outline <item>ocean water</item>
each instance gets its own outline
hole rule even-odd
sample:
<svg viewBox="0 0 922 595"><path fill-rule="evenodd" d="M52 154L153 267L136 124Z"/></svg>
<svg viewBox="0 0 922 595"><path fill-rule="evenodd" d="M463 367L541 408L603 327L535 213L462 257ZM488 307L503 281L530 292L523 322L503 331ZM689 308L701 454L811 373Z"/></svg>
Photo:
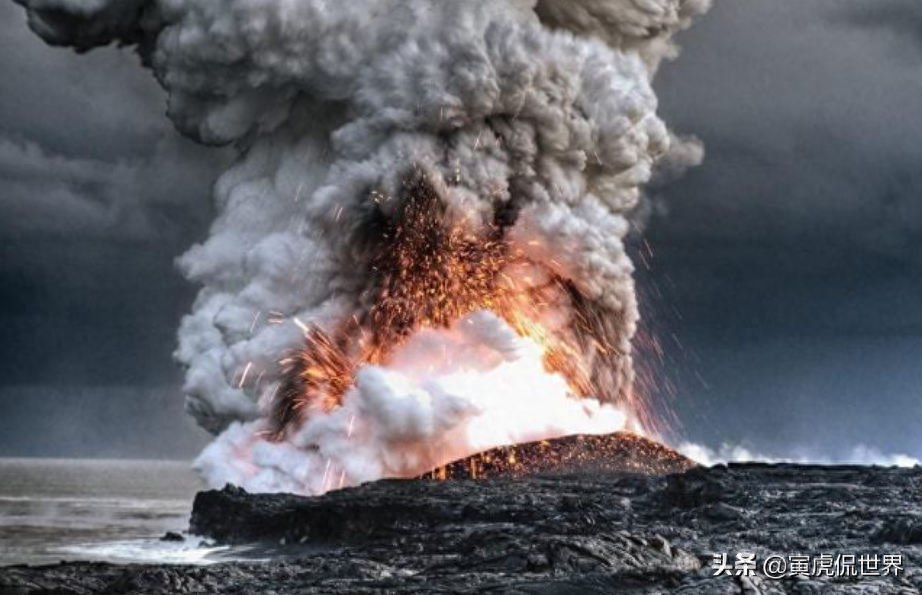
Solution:
<svg viewBox="0 0 922 595"><path fill-rule="evenodd" d="M205 487L185 462L33 459L0 459L0 565L53 563L62 560L97 560L113 562L170 563L206 563L220 559L223 548L213 547L200 538L188 537L182 542L162 542L159 538L167 531L184 531L187 527L194 494Z"/></svg>

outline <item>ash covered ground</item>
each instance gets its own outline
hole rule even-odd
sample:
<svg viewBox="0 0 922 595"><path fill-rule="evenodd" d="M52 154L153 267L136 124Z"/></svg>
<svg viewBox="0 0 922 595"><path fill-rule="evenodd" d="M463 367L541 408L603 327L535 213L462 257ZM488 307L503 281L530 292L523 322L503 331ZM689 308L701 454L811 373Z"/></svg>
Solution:
<svg viewBox="0 0 922 595"><path fill-rule="evenodd" d="M289 495L254 495L233 487L198 494L188 530L226 544L258 544L273 562L226 562L205 567L114 565L94 563L70 563L41 567L13 567L0 570L0 593L344 593L574 593L685 594L778 593L922 593L922 470L874 467L736 464L706 468L667 458L666 450L646 440L618 436L618 447L638 458L655 456L668 474L654 475L616 469L581 467L575 472L538 475L503 474L483 480L384 480L311 498ZM802 577L768 580L761 573L761 560L770 555L901 554L903 570L898 576L850 578ZM712 554L726 552L731 560L740 552L756 553L759 564L754 577L713 576Z"/></svg>

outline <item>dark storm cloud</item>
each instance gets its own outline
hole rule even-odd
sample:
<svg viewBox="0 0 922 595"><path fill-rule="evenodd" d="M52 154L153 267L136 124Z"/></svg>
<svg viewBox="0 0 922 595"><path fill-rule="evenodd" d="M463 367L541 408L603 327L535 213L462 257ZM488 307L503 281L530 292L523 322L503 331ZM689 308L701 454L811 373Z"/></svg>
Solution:
<svg viewBox="0 0 922 595"><path fill-rule="evenodd" d="M65 457L148 458L155 457L184 458L200 449L206 442L183 412L182 399L177 399L174 391L160 387L139 387L131 384L98 386L16 386L0 387L0 435L4 436L1 453L5 456L24 454L30 456ZM125 423L127 410L145 422L143 427Z"/></svg>
<svg viewBox="0 0 922 595"><path fill-rule="evenodd" d="M809 2L723 2L682 37L683 57L664 68L657 83L664 117L679 131L701 136L708 151L704 165L664 190L668 214L652 220L648 236L656 252L652 271L641 271L649 323L668 339L674 332L682 346L672 348L677 364L664 372L680 377L676 405L688 436L714 446L721 441L750 444L758 451L784 455L798 449L832 457L862 441L886 450L922 453L917 424L922 417L922 381L917 372L922 355L922 257L917 248L922 238L922 75L922 55L917 51L918 1L813 0Z"/></svg>
<svg viewBox="0 0 922 595"><path fill-rule="evenodd" d="M917 44L918 49L922 49L922 4L916 0L879 0L871 5L853 6L846 6L840 13L841 20L859 27L888 29L905 41ZM912 59L918 59L917 55Z"/></svg>
<svg viewBox="0 0 922 595"><path fill-rule="evenodd" d="M203 235L211 217L211 186L228 153L201 148L177 135L164 115L166 97L130 51L106 48L84 55L45 46L27 27L23 10L9 2L0 4L0 74L5 84L0 99L0 300L0 436L0 455L26 454L91 455L190 455L202 440L183 415L179 373L171 359L179 319L187 310L195 292L175 270L173 259ZM115 423L120 419L136 418L141 408L147 429Z"/></svg>
<svg viewBox="0 0 922 595"><path fill-rule="evenodd" d="M208 221L210 211L208 197L213 172L208 160L190 143L171 134L154 140L152 153L144 158L105 160L57 155L34 141L22 141L0 138L0 183L4 184L0 198L0 209L6 215L0 223L0 237L43 237L58 236L63 239L82 237L128 238L147 241L186 235Z"/></svg>
<svg viewBox="0 0 922 595"><path fill-rule="evenodd" d="M0 97L0 161L0 238L57 235L66 237L101 236L148 240L161 239L166 234L187 236L207 223L210 212L209 188L226 155L196 146L178 135L164 116L165 95L129 51L107 48L85 55L43 45L27 28L24 10L10 3L0 4L0 34L5 51L0 54L0 73L6 90Z"/></svg>
<svg viewBox="0 0 922 595"><path fill-rule="evenodd" d="M816 0L810 2L756 3L724 2L684 38L686 54L673 66L664 70L659 82L664 112L680 130L689 130L705 139L709 163L676 188L672 213L666 223L672 231L715 236L770 238L808 236L823 241L836 237L863 244L867 249L907 254L906 245L919 238L922 204L918 197L922 148L917 139L922 135L922 76L922 63L894 60L890 39L841 24L837 16L848 7L868 10L869 2ZM754 37L755 29L767 32Z"/></svg>
<svg viewBox="0 0 922 595"><path fill-rule="evenodd" d="M682 131L689 130L702 137L708 150L707 163L668 190L669 213L652 227L664 251L681 244L694 244L702 269L697 292L717 287L725 281L739 288L740 275L757 285L786 280L803 287L812 278L820 294L829 277L862 285L863 294L882 280L917 284L921 257L914 248L922 238L922 151L921 64L894 60L888 39L842 24L838 16L847 6L840 0L822 0L806 3L719 3L711 15L684 38L685 53L679 62L663 71L659 84L665 114ZM762 289L763 297L785 293L784 283ZM683 247L679 256L687 261L691 254ZM755 36L757 29L772 33ZM848 2L852 8L868 4ZM922 322L916 308L917 326Z"/></svg>
<svg viewBox="0 0 922 595"><path fill-rule="evenodd" d="M19 140L32 139L54 154L90 159L110 160L147 155L153 142L170 129L163 115L165 107L163 94L149 75L140 68L138 59L127 51L107 48L82 55L45 45L27 28L24 10L9 1L0 3L0 37L4 50L0 56L0 71L5 91L0 96L0 129L4 137Z"/></svg>

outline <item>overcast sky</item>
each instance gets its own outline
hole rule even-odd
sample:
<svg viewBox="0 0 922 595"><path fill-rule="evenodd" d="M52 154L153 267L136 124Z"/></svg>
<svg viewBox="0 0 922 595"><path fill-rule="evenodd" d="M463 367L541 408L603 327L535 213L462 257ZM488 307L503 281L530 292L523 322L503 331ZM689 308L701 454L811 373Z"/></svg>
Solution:
<svg viewBox="0 0 922 595"><path fill-rule="evenodd" d="M832 456L857 444L922 457L922 61L922 4L915 0L718 0L713 11L680 39L684 55L661 70L657 83L663 116L678 132L700 136L707 148L706 163L656 195L658 209L646 233L656 256L639 277L649 327L673 347L659 374L677 385L674 403L685 438L713 446L729 441L767 454ZM209 184L229 158L228 152L199 148L177 136L164 115L166 97L130 51L109 48L84 55L47 47L27 29L21 9L2 1L0 11L0 243L0 455L191 457L207 438L183 413L179 373L171 359L177 325L196 292L175 271L172 260L204 235L211 214Z"/></svg>

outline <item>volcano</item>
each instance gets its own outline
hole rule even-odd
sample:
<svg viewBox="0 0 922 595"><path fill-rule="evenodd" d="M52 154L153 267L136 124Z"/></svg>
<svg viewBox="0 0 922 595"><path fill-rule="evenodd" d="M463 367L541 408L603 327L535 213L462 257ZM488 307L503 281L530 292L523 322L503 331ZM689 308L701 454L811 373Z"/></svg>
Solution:
<svg viewBox="0 0 922 595"><path fill-rule="evenodd" d="M168 115L179 132L197 143L234 147L237 157L215 185L215 219L206 237L177 260L178 268L201 292L179 327L176 359L184 368L186 409L214 438L193 465L212 488L230 483L252 491L315 495L384 478L412 478L442 466L440 473L520 473L559 460L567 466L608 451L589 439L547 448L538 440L630 430L649 436L660 426L661 394L641 371L648 358L633 342L642 328L630 245L649 206L645 185L701 163L703 148L698 140L673 133L659 115L653 79L663 61L678 56L672 38L708 10L710 0L471 0L459 3L412 0L217 2L143 0L23 1L31 28L50 44L84 50L112 45L133 46L169 97ZM506 444L529 445L473 461L464 459Z"/></svg>

